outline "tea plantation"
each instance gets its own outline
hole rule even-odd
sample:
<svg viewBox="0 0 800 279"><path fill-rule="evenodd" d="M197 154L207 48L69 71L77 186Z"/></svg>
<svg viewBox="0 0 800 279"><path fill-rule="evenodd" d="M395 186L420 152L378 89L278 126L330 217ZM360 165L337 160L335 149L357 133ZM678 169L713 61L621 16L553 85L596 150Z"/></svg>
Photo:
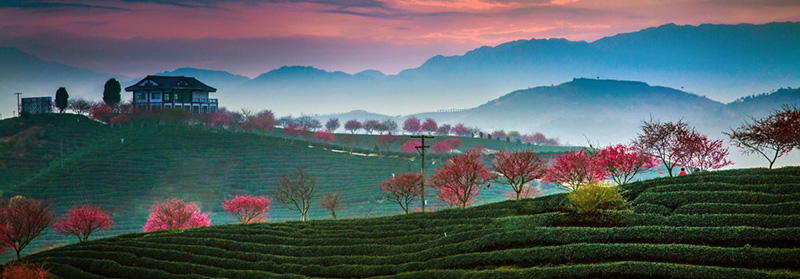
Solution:
<svg viewBox="0 0 800 279"><path fill-rule="evenodd" d="M110 127L82 116L52 114L0 120L0 194L4 196L22 195L42 199L53 203L54 214L62 215L76 203L90 202L111 212L114 223L110 230L100 231L95 237L105 237L142 230L149 212L149 207L159 201L173 196L197 202L210 217L214 225L234 223L235 219L223 211L221 204L224 198L241 193L269 195L279 177L302 167L318 178L318 188L309 215L311 219L331 218L329 213L317 204L327 192L337 191L343 194L345 208L336 214L345 218L360 218L400 214L401 210L396 204L384 199L378 185L396 173L420 170L419 158L411 154L389 153L378 156L369 150L356 150L351 154L342 146L282 138L279 131L264 135L207 129L183 125L130 124L119 127ZM76 241L70 237L55 234L49 228L25 250L24 254ZM271 222L299 219L299 214L280 203L273 203L268 216ZM483 203L505 200L510 189L498 185L482 192L480 198ZM513 147L520 144L479 139L464 139L471 145L498 145ZM445 157L432 155L430 171L442 163ZM0 263L7 261L12 255L0 255ZM377 136L355 136L375 140Z"/></svg>
<svg viewBox="0 0 800 279"><path fill-rule="evenodd" d="M583 218L567 212L565 194L558 194L516 202L508 201L477 206L462 210L447 210L431 213L362 219L326 220L215 226L190 230L130 234L57 248L28 256L26 260L44 263L61 278L471 278L800 278L800 167L773 169L748 169L712 172L683 177L658 179L630 184L623 188L634 209L614 212L602 218Z"/></svg>

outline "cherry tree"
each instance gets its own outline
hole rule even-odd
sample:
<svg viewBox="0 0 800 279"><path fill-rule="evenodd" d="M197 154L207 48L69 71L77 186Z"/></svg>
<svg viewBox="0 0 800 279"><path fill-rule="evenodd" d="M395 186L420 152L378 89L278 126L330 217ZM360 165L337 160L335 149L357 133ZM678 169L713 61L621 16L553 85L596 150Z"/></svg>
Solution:
<svg viewBox="0 0 800 279"><path fill-rule="evenodd" d="M421 125L420 130L426 132L430 135L438 129L438 126L436 121L430 118L427 118Z"/></svg>
<svg viewBox="0 0 800 279"><path fill-rule="evenodd" d="M351 132L351 134L355 134L356 131L362 128L362 123L356 120L350 120L346 122L344 126L345 129Z"/></svg>
<svg viewBox="0 0 800 279"><path fill-rule="evenodd" d="M254 196L245 194L235 196L234 198L229 200L226 198L223 203L222 206L224 210L235 216L238 221L243 224L264 221L271 204L271 199L265 196Z"/></svg>
<svg viewBox="0 0 800 279"><path fill-rule="evenodd" d="M507 136L504 130L496 130L491 134L492 138L493 139L505 139Z"/></svg>
<svg viewBox="0 0 800 279"><path fill-rule="evenodd" d="M79 205L75 204L73 208L66 214L62 216L55 222L54 227L55 232L61 234L69 234L77 237L80 243L87 241L91 234L102 229L109 229L113 221L108 213L104 211L98 206L89 205L91 204Z"/></svg>
<svg viewBox="0 0 800 279"><path fill-rule="evenodd" d="M90 118L100 121L108 122L110 118L111 118L113 113L111 107L101 103L99 103L95 105L90 109L89 114Z"/></svg>
<svg viewBox="0 0 800 279"><path fill-rule="evenodd" d="M403 139L399 136L394 136L390 131L388 134L379 136L376 140L376 145L380 148L384 150L389 150L392 145L397 142Z"/></svg>
<svg viewBox="0 0 800 279"><path fill-rule="evenodd" d="M743 123L739 128L733 129L729 133L725 133L733 144L742 149L743 154L758 154L768 160L770 169L773 167L777 159L787 154L795 148L800 148L800 110L795 107L783 106L781 110L775 111L765 118L759 119L752 118L752 121Z"/></svg>
<svg viewBox="0 0 800 279"><path fill-rule="evenodd" d="M492 174L489 172L481 161L481 152L470 151L466 153L452 158L445 164L435 171L434 176L431 180L431 186L436 190L437 196L441 201L447 205L456 207L462 209L473 203L480 190L488 186L488 184L493 178Z"/></svg>
<svg viewBox="0 0 800 279"><path fill-rule="evenodd" d="M377 120L367 120L363 122L362 129L364 129L368 134L372 134L372 132L376 130L380 124L381 123Z"/></svg>
<svg viewBox="0 0 800 279"><path fill-rule="evenodd" d="M220 109L220 110L212 114L209 118L208 126L212 128L220 127L227 128L231 127L236 124L236 120L233 114L226 110Z"/></svg>
<svg viewBox="0 0 800 279"><path fill-rule="evenodd" d="M283 134L289 136L302 136L307 135L305 134L309 132L299 123L293 122L284 126L283 130Z"/></svg>
<svg viewBox="0 0 800 279"><path fill-rule="evenodd" d="M546 172L545 161L532 151L528 150L511 153L505 151L501 151L495 154L495 158L492 166L494 171L500 175L496 177L496 181L511 186L516 195L515 199L519 201L522 194L529 182L542 178Z"/></svg>
<svg viewBox="0 0 800 279"><path fill-rule="evenodd" d="M340 127L340 123L338 118L331 118L326 122L325 126L327 130L332 132L336 130Z"/></svg>
<svg viewBox="0 0 800 279"><path fill-rule="evenodd" d="M342 195L337 192L333 192L325 195L320 203L321 206L331 212L332 217L335 219L337 218L336 211L345 209L342 203Z"/></svg>
<svg viewBox="0 0 800 279"><path fill-rule="evenodd" d="M439 126L436 132L437 135L442 136L448 136L452 128L451 125L447 124L444 124Z"/></svg>
<svg viewBox="0 0 800 279"><path fill-rule="evenodd" d="M37 199L27 198L19 196L12 198L3 198L0 202L0 252L9 247L15 251L17 260L19 259L21 251L46 228L51 224L53 217L50 207L50 204Z"/></svg>
<svg viewBox="0 0 800 279"><path fill-rule="evenodd" d="M334 134L329 131L318 131L313 133L313 138L319 141L326 142L333 142L334 140Z"/></svg>
<svg viewBox="0 0 800 279"><path fill-rule="evenodd" d="M254 115L249 115L245 114L246 118L242 125L243 128L249 130L255 130L262 131L275 129L274 128L277 122L273 113L269 110L263 110L258 113Z"/></svg>
<svg viewBox="0 0 800 279"><path fill-rule="evenodd" d="M398 131L398 127L397 123L393 120L389 119L387 119L383 121L382 120L381 124L386 127L386 132L392 133L396 133Z"/></svg>
<svg viewBox="0 0 800 279"><path fill-rule="evenodd" d="M413 153L417 152L416 147L421 145L421 141L417 140L409 140L405 142L404 142L401 147L401 150L406 153Z"/></svg>
<svg viewBox="0 0 800 279"><path fill-rule="evenodd" d="M680 121L676 123L672 122L661 123L654 120L646 121L642 124L642 130L638 135L634 143L635 148L647 155L660 160L668 172L670 177L673 176L673 171L674 167L682 162L685 158L691 154L694 143L697 139L698 135L687 123Z"/></svg>
<svg viewBox="0 0 800 279"><path fill-rule="evenodd" d="M290 207L296 209L301 215L301 221L308 221L308 211L311 205L311 201L313 194L317 187L316 178L311 175L299 167L293 175L285 175L280 178L274 191L273 197L278 201L285 204Z"/></svg>
<svg viewBox="0 0 800 279"><path fill-rule="evenodd" d="M410 117L404 121L403 128L403 130L409 133L414 134L418 134L421 129L421 124L420 120L415 117Z"/></svg>
<svg viewBox="0 0 800 279"><path fill-rule="evenodd" d="M431 149L431 150L434 154L438 154L447 153L451 152L453 148L445 141L436 141Z"/></svg>
<svg viewBox="0 0 800 279"><path fill-rule="evenodd" d="M410 206L414 199L420 196L423 179L422 173L400 173L387 180L387 181L381 184L380 187L388 199L397 203L406 214L409 214Z"/></svg>
<svg viewBox="0 0 800 279"><path fill-rule="evenodd" d="M463 146L461 139L455 138L449 138L444 141L453 149Z"/></svg>
<svg viewBox="0 0 800 279"><path fill-rule="evenodd" d="M640 172L652 169L657 166L659 162L654 158L643 153L639 150L630 146L620 144L613 146L609 146L601 150L597 153L600 163L605 169L609 177L618 185L624 185L633 180L636 175Z"/></svg>
<svg viewBox="0 0 800 279"><path fill-rule="evenodd" d="M451 129L451 133L461 137L466 137L471 135L471 133L470 129L464 126L463 124L459 123Z"/></svg>
<svg viewBox="0 0 800 279"><path fill-rule="evenodd" d="M681 161L681 164L689 169L693 172L699 172L722 168L733 164L734 163L726 158L729 154L729 150L724 145L722 140L712 140L704 135L698 135L692 142L691 152Z"/></svg>
<svg viewBox="0 0 800 279"><path fill-rule="evenodd" d="M596 154L583 150L565 152L554 160L543 177L543 181L549 183L558 183L564 185L571 190L574 191L591 182L604 180L607 173Z"/></svg>
<svg viewBox="0 0 800 279"><path fill-rule="evenodd" d="M109 122L111 124L117 125L127 123L129 120L129 118L127 114L119 114L119 115L112 117Z"/></svg>
<svg viewBox="0 0 800 279"><path fill-rule="evenodd" d="M156 204L150 208L150 214L143 229L144 232L149 232L161 230L171 230L180 229L180 230L198 227L210 226L211 222L207 214L201 212L199 206L193 202L188 202L175 198L170 199Z"/></svg>

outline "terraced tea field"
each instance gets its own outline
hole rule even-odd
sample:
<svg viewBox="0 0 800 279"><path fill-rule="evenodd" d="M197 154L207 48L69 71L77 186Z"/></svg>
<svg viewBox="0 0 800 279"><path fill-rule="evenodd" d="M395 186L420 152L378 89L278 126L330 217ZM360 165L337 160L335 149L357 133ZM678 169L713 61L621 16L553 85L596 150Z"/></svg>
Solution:
<svg viewBox="0 0 800 279"><path fill-rule="evenodd" d="M242 193L269 195L280 176L302 167L318 178L318 189L309 216L312 220L330 218L330 214L317 204L326 193L336 191L343 194L345 209L336 214L345 218L359 218L400 214L400 207L384 198L378 185L397 172L419 171L419 159L411 155L395 154L384 156L361 153L352 154L342 151L345 147L312 143L302 140L183 126L128 125L112 128L76 115L37 115L27 119L16 118L0 121L7 144L0 149L5 166L0 167L0 190L4 196L21 195L43 199L53 203L55 214L63 214L76 202L90 202L112 212L114 223L111 230L99 232L96 238L141 231L149 212L149 207L157 201L174 196L199 203L203 211L209 213L213 224L226 224L234 222L234 218L223 211L221 204L225 197ZM27 249L27 253L76 241L72 238L54 234L49 229ZM299 220L299 214L275 202L269 212L269 221ZM11 142L28 130L36 130L38 140L25 146L27 153L17 154ZM499 185L483 191L480 197L482 203L505 200L510 189ZM431 160L430 172L446 158L438 157ZM10 255L3 255L0 262L9 259ZM64 141L63 153L59 146Z"/></svg>
<svg viewBox="0 0 800 279"><path fill-rule="evenodd" d="M684 177L659 179L630 184L624 189L635 209L620 211L600 219L579 219L565 212L566 198L561 194L518 202L508 201L483 205L461 210L449 210L433 213L363 219L326 220L215 226L190 230L131 234L57 248L29 256L27 260L45 263L55 274L64 278L485 278L800 278L800 212L796 209L800 198L800 167L773 170L751 169L712 172Z"/></svg>

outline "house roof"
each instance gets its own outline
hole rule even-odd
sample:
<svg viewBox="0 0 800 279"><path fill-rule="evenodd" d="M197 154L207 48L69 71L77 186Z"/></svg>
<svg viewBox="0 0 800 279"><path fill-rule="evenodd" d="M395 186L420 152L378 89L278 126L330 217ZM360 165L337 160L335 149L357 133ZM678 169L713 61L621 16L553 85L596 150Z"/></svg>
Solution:
<svg viewBox="0 0 800 279"><path fill-rule="evenodd" d="M126 91L153 90L168 90L173 89L194 90L212 92L216 92L217 89L209 86L192 77L178 76L161 76L149 75L145 78L133 85L125 88Z"/></svg>

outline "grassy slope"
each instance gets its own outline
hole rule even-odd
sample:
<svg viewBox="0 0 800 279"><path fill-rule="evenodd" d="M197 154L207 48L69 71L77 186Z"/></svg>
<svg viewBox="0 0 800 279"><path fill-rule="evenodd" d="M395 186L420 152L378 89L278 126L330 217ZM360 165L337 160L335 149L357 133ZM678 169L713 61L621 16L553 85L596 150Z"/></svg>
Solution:
<svg viewBox="0 0 800 279"><path fill-rule="evenodd" d="M53 202L56 214L63 214L76 202L88 201L112 212L115 223L112 230L101 232L98 237L110 236L122 233L140 231L148 214L148 207L159 200L174 196L198 202L204 211L209 212L213 224L226 224L235 221L219 206L224 198L237 193L269 194L276 180L282 175L303 167L318 177L319 189L315 196L315 204L327 193L335 190L345 195L345 208L338 215L347 218L393 215L400 212L397 205L383 199L378 185L394 173L419 170L419 161L411 156L364 156L332 151L336 146L326 148L303 141L244 133L236 133L188 127L160 126L150 127L138 125L110 128L76 115L46 115L23 120L18 118L0 121L0 127L16 127L1 130L12 139L31 127L42 127L40 144L27 147L28 152L20 156L3 156L1 161L8 162L0 172L0 189L6 195L26 195ZM49 230L30 246L27 252L74 241L70 238L53 234ZM295 220L300 216L281 204L274 203L269 214L272 221ZM504 187L491 187L480 195L482 203L504 200L508 189ZM310 215L312 219L329 218L330 214L317 205L311 207ZM60 157L53 156L61 139L65 142L65 154L62 167ZM0 146L0 151L9 155L14 145ZM434 167L443 163L440 157L433 159ZM373 141L376 136L365 135L359 137ZM478 139L466 139L468 143L486 141ZM30 161L36 164L22 164L21 161Z"/></svg>
<svg viewBox="0 0 800 279"><path fill-rule="evenodd" d="M58 248L30 256L28 260L45 262L62 278L136 278L144 276L150 278L291 278L310 277L361 278L387 276L391 278L765 278L800 278L800 212L791 207L783 207L784 212L747 212L752 204L775 205L785 201L798 202L800 189L793 184L800 183L800 168L784 168L776 170L752 169L714 172L700 175L635 183L625 188L637 212L646 204L652 207L664 206L671 210L695 204L726 204L724 208L745 207L745 211L732 214L709 212L678 214L670 212L659 214L622 211L616 214L621 217L617 227L575 227L573 218L562 211L566 201L562 194L518 202L503 202L474 207L460 211L442 211L430 214L330 221L291 222L217 226L190 230L127 235ZM700 199L683 199L684 193L701 189L706 194ZM733 197L723 194L733 189L746 193L746 197ZM771 198L760 198L769 193Z"/></svg>

